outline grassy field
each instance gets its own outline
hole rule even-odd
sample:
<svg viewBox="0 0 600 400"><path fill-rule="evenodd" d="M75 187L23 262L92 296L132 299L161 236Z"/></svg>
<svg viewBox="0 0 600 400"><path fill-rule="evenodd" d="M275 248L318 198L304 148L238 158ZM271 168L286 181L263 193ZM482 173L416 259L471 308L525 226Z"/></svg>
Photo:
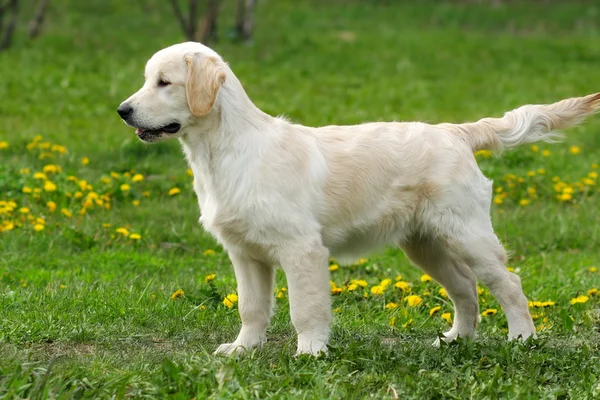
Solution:
<svg viewBox="0 0 600 400"><path fill-rule="evenodd" d="M141 85L144 62L158 49L183 40L165 1L53 1L44 36L30 43L20 31L14 47L0 57L0 398L356 398L598 398L600 394L600 297L594 290L600 287L600 190L600 115L568 133L565 143L523 147L499 158L478 153L481 169L496 182L493 217L497 232L512 254L510 265L522 278L540 338L526 343L507 343L505 315L485 288L480 288L482 318L477 341L431 348L436 335L448 329L454 311L440 287L412 267L399 251L391 249L344 267L332 260L334 322L331 352L326 358L294 357L295 340L282 273L277 277L277 309L266 346L236 360L210 355L219 344L233 340L239 327L232 268L226 254L197 224L199 213L187 168L177 142L145 146L123 125L114 109ZM226 22L221 23L223 40L214 47L230 64L257 105L270 114L283 114L306 125L347 124L378 120L466 121L496 115L525 103L542 103L600 91L600 8L594 1L509 3L498 7L464 2L354 1L309 1L266 0L258 4L256 37L251 45L236 44L227 39Z"/></svg>

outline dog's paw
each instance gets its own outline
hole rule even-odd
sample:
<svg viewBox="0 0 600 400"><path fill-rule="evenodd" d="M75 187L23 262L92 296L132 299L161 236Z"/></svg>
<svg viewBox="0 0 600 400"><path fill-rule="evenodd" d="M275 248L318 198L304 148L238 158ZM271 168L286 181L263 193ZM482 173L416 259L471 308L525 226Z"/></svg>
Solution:
<svg viewBox="0 0 600 400"><path fill-rule="evenodd" d="M299 340L296 355L297 356L303 355L318 356L325 354L327 354L328 351L326 343L317 341L305 341Z"/></svg>
<svg viewBox="0 0 600 400"><path fill-rule="evenodd" d="M233 356L242 354L249 350L246 347L239 343L234 342L232 343L226 343L222 344L215 350L214 355Z"/></svg>

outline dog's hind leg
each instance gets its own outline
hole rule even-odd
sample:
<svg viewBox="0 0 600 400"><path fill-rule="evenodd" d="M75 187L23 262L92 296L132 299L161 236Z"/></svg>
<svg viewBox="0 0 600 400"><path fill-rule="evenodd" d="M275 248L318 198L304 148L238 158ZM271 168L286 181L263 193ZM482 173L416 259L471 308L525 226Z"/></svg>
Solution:
<svg viewBox="0 0 600 400"><path fill-rule="evenodd" d="M230 252L230 258L233 264L238 285L238 308L242 323L242 327L235 342L220 345L214 353L228 355L246 351L263 344L266 340L266 332L273 309L273 300L274 270L272 266L261 263L246 255Z"/></svg>
<svg viewBox="0 0 600 400"><path fill-rule="evenodd" d="M419 238L404 244L401 247L409 259L423 270L444 287L455 308L455 315L452 328L443 334L443 340L449 342L454 340L458 337L471 339L475 337L478 320L478 297L475 277L469 267L460 261L445 245L443 241L429 238ZM439 338L434 344L439 346Z"/></svg>

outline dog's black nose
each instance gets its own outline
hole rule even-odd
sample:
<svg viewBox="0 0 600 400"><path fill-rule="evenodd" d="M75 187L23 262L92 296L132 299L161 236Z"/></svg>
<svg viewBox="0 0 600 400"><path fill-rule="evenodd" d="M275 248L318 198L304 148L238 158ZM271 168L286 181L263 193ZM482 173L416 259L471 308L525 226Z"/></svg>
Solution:
<svg viewBox="0 0 600 400"><path fill-rule="evenodd" d="M118 114L120 115L122 119L127 119L133 112L133 107L132 107L128 104L121 104L117 109Z"/></svg>

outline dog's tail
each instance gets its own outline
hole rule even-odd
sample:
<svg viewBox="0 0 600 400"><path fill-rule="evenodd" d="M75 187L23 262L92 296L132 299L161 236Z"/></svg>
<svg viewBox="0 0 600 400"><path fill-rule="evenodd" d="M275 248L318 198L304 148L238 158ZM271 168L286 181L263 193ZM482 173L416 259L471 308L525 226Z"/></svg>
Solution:
<svg viewBox="0 0 600 400"><path fill-rule="evenodd" d="M521 144L543 141L548 142L556 142L562 135L556 131L575 125L591 114L600 111L600 92L583 97L566 99L549 105L525 105L507 113L501 118L485 118L473 123L455 124L439 124L464 139L474 151L483 150L491 150L500 151L513 148Z"/></svg>

